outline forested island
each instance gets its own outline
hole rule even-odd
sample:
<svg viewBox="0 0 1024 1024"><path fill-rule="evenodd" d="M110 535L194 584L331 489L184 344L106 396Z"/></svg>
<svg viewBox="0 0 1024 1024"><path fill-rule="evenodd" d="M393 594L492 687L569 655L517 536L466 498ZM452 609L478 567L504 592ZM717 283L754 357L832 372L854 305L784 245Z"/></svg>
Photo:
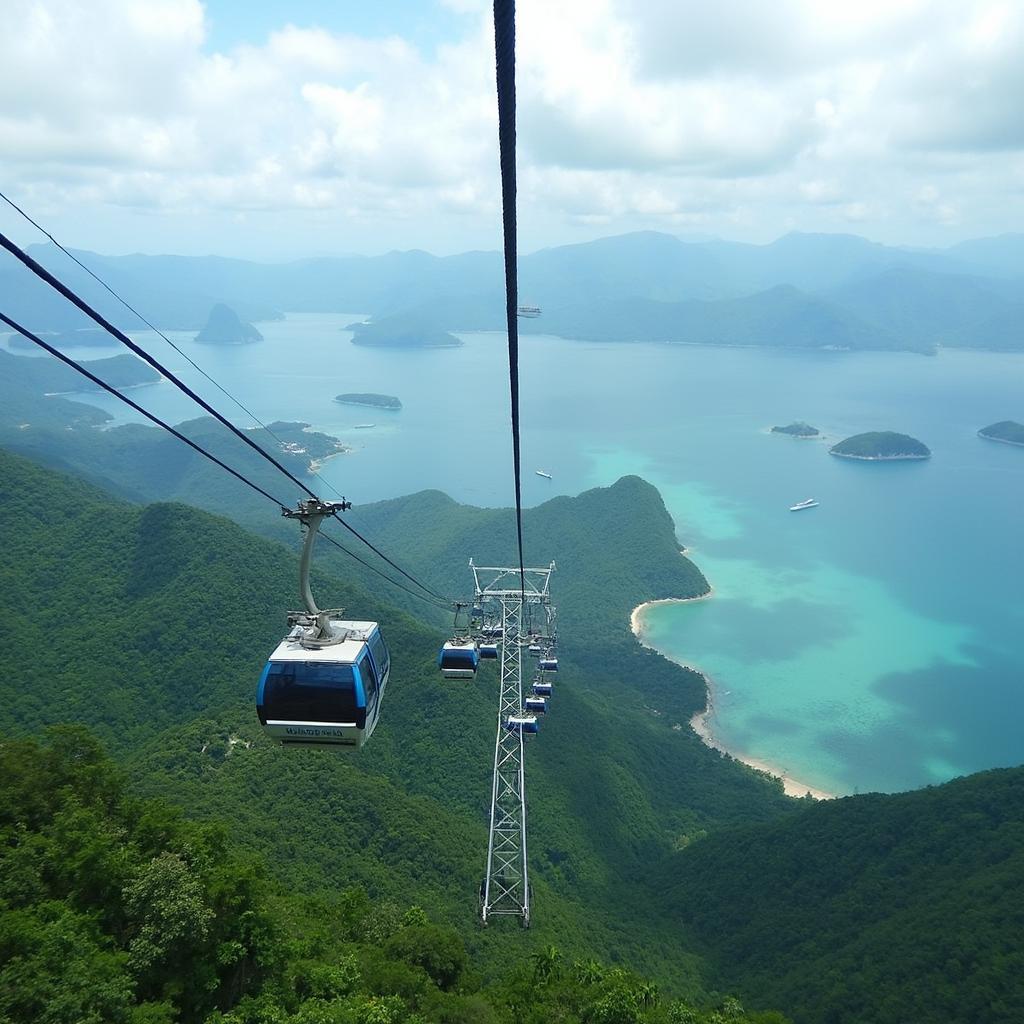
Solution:
<svg viewBox="0 0 1024 1024"><path fill-rule="evenodd" d="M1024 424L1011 420L997 422L979 430L979 436L994 441L1015 445L1024 446Z"/></svg>
<svg viewBox="0 0 1024 1024"><path fill-rule="evenodd" d="M457 337L417 314L408 313L390 316L371 322L359 322L348 325L345 329L353 332L352 344L381 348L448 348L461 347L462 343Z"/></svg>
<svg viewBox="0 0 1024 1024"><path fill-rule="evenodd" d="M218 303L211 310L206 325L196 336L195 340L201 343L219 345L237 345L263 341L263 336L252 324L241 321L235 311L223 304Z"/></svg>
<svg viewBox="0 0 1024 1024"><path fill-rule="evenodd" d="M373 393L345 393L335 397L335 401L341 404L367 406L389 411L398 411L402 409L402 403L397 397L388 395Z"/></svg>
<svg viewBox="0 0 1024 1024"><path fill-rule="evenodd" d="M838 457L875 461L884 460L911 460L926 459L931 456L930 449L920 441L908 435L890 431L879 431L853 435L829 449L830 453Z"/></svg>
<svg viewBox="0 0 1024 1024"><path fill-rule="evenodd" d="M818 429L804 422L797 421L784 426L773 426L770 432L801 438L806 438L815 437L819 435Z"/></svg>

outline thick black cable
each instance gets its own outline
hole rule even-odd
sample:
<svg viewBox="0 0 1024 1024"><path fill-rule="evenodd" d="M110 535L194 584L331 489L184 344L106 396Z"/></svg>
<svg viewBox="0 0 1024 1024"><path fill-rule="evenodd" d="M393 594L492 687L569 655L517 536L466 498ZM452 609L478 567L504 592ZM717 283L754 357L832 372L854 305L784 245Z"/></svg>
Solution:
<svg viewBox="0 0 1024 1024"><path fill-rule="evenodd" d="M5 202L102 287L124 307L164 341L204 378L215 387L277 442L281 444L283 440L251 410L210 375L171 339L56 238L21 207L0 190L0 199ZM318 474L313 474L337 495L338 491Z"/></svg>
<svg viewBox="0 0 1024 1024"><path fill-rule="evenodd" d="M280 462L214 408L172 372L128 337L6 236L0 233L0 244L32 272L67 299L140 358L145 361L247 445L282 473L309 497L316 498L316 494ZM399 566L348 524L335 514L339 522L389 565L427 593L444 600L438 593L418 580Z"/></svg>
<svg viewBox="0 0 1024 1024"><path fill-rule="evenodd" d="M113 395L157 425L167 431L197 452L276 505L283 510L288 507L268 492L222 461L204 448L158 417L150 412L98 377L81 364L64 354L24 327L0 312L0 320L54 357L75 370L105 391Z"/></svg>
<svg viewBox="0 0 1024 1024"><path fill-rule="evenodd" d="M221 414L172 372L143 349L7 237L0 232L0 244L34 274L48 284L136 355L156 370L259 455L276 468L309 497L316 498L315 493L269 453Z"/></svg>
<svg viewBox="0 0 1024 1024"><path fill-rule="evenodd" d="M507 325L516 518L521 590L525 602L525 578L522 521L519 386L518 343L517 227L516 210L516 120L515 69L515 0L494 0L494 18L500 166L501 178Z"/></svg>
<svg viewBox="0 0 1024 1024"><path fill-rule="evenodd" d="M25 327L0 312L0 321L79 373L84 377L121 401L184 443L198 453L270 501L283 511L287 507L271 494L225 463L207 450L94 374L83 365L61 352ZM321 534L324 539L354 560L392 585L418 599L447 609L449 604L431 601L383 573L380 569L361 558L329 535Z"/></svg>

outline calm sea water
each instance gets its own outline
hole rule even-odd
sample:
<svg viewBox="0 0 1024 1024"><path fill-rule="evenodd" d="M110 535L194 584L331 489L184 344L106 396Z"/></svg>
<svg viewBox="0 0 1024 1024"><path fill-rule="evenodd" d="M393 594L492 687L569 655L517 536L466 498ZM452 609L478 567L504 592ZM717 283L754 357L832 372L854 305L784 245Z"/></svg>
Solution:
<svg viewBox="0 0 1024 1024"><path fill-rule="evenodd" d="M977 428L1005 417L1024 420L1024 356L946 351L932 358L908 354L791 352L570 342L552 337L526 337L522 343L524 490L529 504L611 482L624 473L639 473L660 488L684 542L717 591L709 602L652 608L645 619L646 638L668 656L708 672L715 692L714 733L727 748L779 765L804 782L836 792L905 789L1024 759L1024 449L979 440ZM302 419L353 444L355 452L326 463L323 476L358 503L436 487L474 505L508 505L511 500L507 375L502 336L466 335L462 350L382 352L353 346L342 326L361 316L298 315L261 327L264 343L232 350L197 346L183 333L172 337L264 419ZM870 464L830 458L824 443L767 435L766 427L795 419L811 421L832 441L863 430L894 429L919 437L934 450L929 462ZM176 420L195 414L171 386L160 384L135 393L154 411ZM395 393L405 404L401 413L337 405L332 397L343 390ZM225 410L226 402L153 335L137 336ZM791 514L788 505L813 495L821 507ZM89 398L125 421L115 400ZM542 563L559 552L534 554Z"/></svg>

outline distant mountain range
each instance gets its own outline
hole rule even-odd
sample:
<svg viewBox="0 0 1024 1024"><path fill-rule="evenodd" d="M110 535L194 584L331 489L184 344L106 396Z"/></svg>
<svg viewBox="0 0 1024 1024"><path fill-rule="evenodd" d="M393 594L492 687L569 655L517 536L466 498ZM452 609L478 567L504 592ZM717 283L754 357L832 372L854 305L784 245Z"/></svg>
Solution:
<svg viewBox="0 0 1024 1024"><path fill-rule="evenodd" d="M1007 235L965 242L941 251L884 246L853 235L789 234L766 246L724 241L684 241L667 233L639 232L538 251L520 258L520 299L543 308L542 317L520 323L521 331L606 341L637 341L927 351L938 345L1014 350L1024 348L1024 235ZM278 318L282 311L361 313L377 321L396 316L414 332L436 338L440 332L504 329L503 267L500 253L474 251L442 258L418 251L261 264L226 258L136 255L113 257L82 251L75 255L162 329L199 329L216 302L229 303L245 321ZM0 307L32 329L63 330L86 326L84 317L7 258L0 265ZM32 254L124 328L137 330L142 324L53 246L37 246Z"/></svg>

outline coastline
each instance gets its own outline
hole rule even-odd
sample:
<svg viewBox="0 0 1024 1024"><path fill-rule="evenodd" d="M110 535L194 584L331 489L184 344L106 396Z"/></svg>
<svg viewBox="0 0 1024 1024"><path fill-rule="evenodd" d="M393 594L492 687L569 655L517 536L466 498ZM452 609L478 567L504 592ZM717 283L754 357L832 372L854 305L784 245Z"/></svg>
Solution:
<svg viewBox="0 0 1024 1024"><path fill-rule="evenodd" d="M930 458L931 454L925 455L906 454L883 456L870 456L853 454L840 452L830 449L828 453L836 457L862 461L911 461L926 460Z"/></svg>
<svg viewBox="0 0 1024 1024"><path fill-rule="evenodd" d="M344 446L333 452L318 458L314 458L309 460L307 472L312 475L318 474L324 464L328 461L341 456L352 453L355 449L347 446Z"/></svg>
<svg viewBox="0 0 1024 1024"><path fill-rule="evenodd" d="M683 665L693 671L698 672L704 680L707 695L705 708L692 716L689 722L691 728L707 746L731 757L758 771L769 774L781 780L786 795L796 798L803 798L809 794L815 800L836 799L838 795L800 781L782 767L728 748L717 740L711 728L710 721L714 713L713 684L709 676L692 666ZM631 630L641 645L654 649L644 642L642 620L645 609L658 605L687 603L709 599L714 595L714 587L709 587L708 591L703 594L688 598L676 598L658 599L642 603L634 608L630 615Z"/></svg>
<svg viewBox="0 0 1024 1024"><path fill-rule="evenodd" d="M987 434L981 431L978 431L978 436L984 439L994 442L1008 444L1014 446L1024 447L1024 442L1011 440L1007 438L1003 438Z"/></svg>

